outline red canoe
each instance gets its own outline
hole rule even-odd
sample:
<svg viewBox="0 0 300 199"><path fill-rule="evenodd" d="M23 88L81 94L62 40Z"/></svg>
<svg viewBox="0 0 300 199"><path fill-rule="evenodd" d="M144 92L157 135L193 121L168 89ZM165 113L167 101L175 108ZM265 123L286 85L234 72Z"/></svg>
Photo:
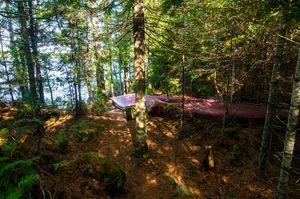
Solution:
<svg viewBox="0 0 300 199"><path fill-rule="evenodd" d="M209 99L205 99L189 98L185 100L185 112L189 112L194 114L195 116L205 118L222 118L224 114L225 104L222 100ZM235 103L228 104L229 115L236 118L241 119L248 119L261 120L265 118L266 111L266 107L248 103L240 102ZM172 104L176 107L181 107L181 98L168 97L164 96L155 96L147 95L146 100L146 106L149 108L156 107L154 106L161 104L159 103L167 102ZM112 98L113 105L122 110L128 107L135 105L135 94L128 94ZM286 114L281 113L280 116L286 117Z"/></svg>

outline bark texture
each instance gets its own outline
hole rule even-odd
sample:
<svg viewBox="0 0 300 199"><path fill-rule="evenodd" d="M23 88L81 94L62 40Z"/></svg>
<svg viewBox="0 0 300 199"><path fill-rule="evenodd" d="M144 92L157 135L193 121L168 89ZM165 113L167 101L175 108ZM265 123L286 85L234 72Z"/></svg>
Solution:
<svg viewBox="0 0 300 199"><path fill-rule="evenodd" d="M33 61L35 66L36 72L36 77L38 88L39 97L40 103L45 104L44 93L43 83L42 72L42 68L41 63L40 63L38 58L39 56L37 44L38 38L38 24L35 18L34 19L34 14L33 12L34 8L32 2L32 0L28 0L29 10L29 16L30 20L29 21L30 23L29 32L31 43Z"/></svg>
<svg viewBox="0 0 300 199"><path fill-rule="evenodd" d="M260 148L258 175L262 177L265 175L266 170L269 158L270 148L271 150L272 136L272 132L275 115L276 109L276 105L278 101L278 93L279 81L282 77L281 72L281 65L283 54L284 49L285 41L282 37L279 36L277 37L275 55L273 65L271 80L268 99L266 115L264 127L262 140ZM290 1L286 1L282 7L282 11L278 34L282 36L286 36L286 26L288 18L289 2Z"/></svg>
<svg viewBox="0 0 300 199"><path fill-rule="evenodd" d="M18 3L18 13L21 26L21 27L22 46L26 60L27 67L29 79L30 90L32 98L32 103L35 104L37 100L37 94L35 77L34 72L34 64L31 51L30 48L30 40L28 31L27 26L27 19L26 19L28 16L25 12L24 4L23 1L17 1Z"/></svg>
<svg viewBox="0 0 300 199"><path fill-rule="evenodd" d="M278 186L278 198L283 199L288 198L288 185L289 177L291 169L291 165L296 137L296 135L298 123L300 104L300 50L299 48L296 70L295 75L295 79L293 84L293 88L290 105L286 135L284 145L284 151L281 165L281 169L280 174Z"/></svg>
<svg viewBox="0 0 300 199"><path fill-rule="evenodd" d="M93 15L95 14L91 14L90 21L91 19L91 24L92 34L93 44L94 54L96 62L95 61L96 69L96 81L98 89L103 93L105 93L105 86L104 69L102 63L102 56L100 43L99 38L99 27L97 19L98 18Z"/></svg>
<svg viewBox="0 0 300 199"><path fill-rule="evenodd" d="M144 27L145 29L144 8L144 4L143 0L134 0L133 4L134 8L133 19L133 25L134 47L134 60L135 72L136 94L136 103L135 107L136 111L136 130L138 145L138 150L144 153L148 151L148 147L146 141L147 137L146 126L146 100L145 77L145 65L144 61L145 57L145 47L144 43L145 37Z"/></svg>

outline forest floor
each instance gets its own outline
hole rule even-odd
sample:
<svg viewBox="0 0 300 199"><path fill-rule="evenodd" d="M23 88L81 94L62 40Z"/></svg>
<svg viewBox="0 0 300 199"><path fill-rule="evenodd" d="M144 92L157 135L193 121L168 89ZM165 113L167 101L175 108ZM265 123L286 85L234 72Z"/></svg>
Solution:
<svg viewBox="0 0 300 199"><path fill-rule="evenodd" d="M253 128L236 126L226 129L227 136L224 145L221 144L221 133L220 122L209 120L200 120L186 123L185 134L178 139L177 134L179 122L175 119L150 116L148 123L148 143L150 151L150 157L145 159L133 157L134 148L130 128L131 122L127 122L123 113L109 104L109 111L99 116L87 115L75 120L70 114L48 120L45 125L46 129L46 134L43 138L38 154L41 158L37 166L40 177L40 184L38 188L51 193L53 198L110 198L103 193L101 185L94 179L78 171L76 165L71 164L79 155L88 152L99 152L114 160L126 172L126 181L124 193L114 198L134 199L171 198L252 198L273 198L276 192L276 188L279 172L279 162L274 158L267 176L263 181L255 176L262 128ZM68 133L77 128L87 130L96 134L89 141L80 142ZM23 152L28 153L36 151L37 141L36 137L28 136L21 147ZM211 146L216 168L212 170L207 170L202 166L207 152L207 146ZM69 147L64 151L59 150L59 132L66 132ZM299 198L299 188L291 191L290 198Z"/></svg>

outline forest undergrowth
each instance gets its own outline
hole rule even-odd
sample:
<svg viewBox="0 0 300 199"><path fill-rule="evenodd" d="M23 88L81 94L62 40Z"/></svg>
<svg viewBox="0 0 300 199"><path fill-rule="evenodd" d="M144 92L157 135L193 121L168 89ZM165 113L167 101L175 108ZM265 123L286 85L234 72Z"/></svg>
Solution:
<svg viewBox="0 0 300 199"><path fill-rule="evenodd" d="M45 122L45 133L42 138L39 151L37 152L38 139L34 136L26 134L15 147L15 151L22 151L22 158L29 158L34 154L38 158L31 163L38 176L29 190L29 196L36 198L44 196L48 198L173 198L273 198L276 193L276 187L280 166L280 162L275 155L271 157L270 171L264 180L260 180L255 173L259 151L260 141L256 138L261 136L262 124L244 124L232 122L226 130L226 138L222 145L221 140L221 126L219 121L193 118L186 121L184 131L178 136L179 121L175 118L149 116L148 126L148 145L150 149L149 157L137 158L133 156L134 148L130 129L131 121L127 122L122 112L109 105L109 111L100 115L86 115L76 119L67 114L57 117L53 117ZM108 194L104 186L90 172L86 172L90 163L81 160L83 155L92 152L103 154L121 167L127 177L121 192L115 195ZM291 182L290 198L299 198L299 186L296 182L299 175L293 172ZM1 113L1 125L10 120L14 119L15 109L2 108ZM208 152L208 148L214 161L214 168L209 168L205 165ZM275 135L274 141L279 141L280 134L278 133L277 139ZM272 154L282 150L274 148Z"/></svg>

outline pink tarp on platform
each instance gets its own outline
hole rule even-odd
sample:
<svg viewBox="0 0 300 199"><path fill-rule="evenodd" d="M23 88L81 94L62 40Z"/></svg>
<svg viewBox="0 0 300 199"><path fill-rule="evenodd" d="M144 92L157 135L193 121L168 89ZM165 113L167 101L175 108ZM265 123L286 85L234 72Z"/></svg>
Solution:
<svg viewBox="0 0 300 199"><path fill-rule="evenodd" d="M207 99L187 98L185 101L185 111L193 113L196 116L206 118L221 118L223 117L225 105L223 101L211 99ZM244 103L240 102L241 103L233 103L229 104L228 109L230 115L237 118L244 119L264 119L266 112L266 106L260 106L248 103ZM163 96L155 96L147 95L146 102L146 107L154 107L160 103L165 102L171 103L175 106L181 107L181 98L175 98ZM113 104L118 108L123 109L127 107L135 105L135 94L128 94L126 95L119 96L112 98ZM285 114L280 114L281 116L285 116Z"/></svg>

